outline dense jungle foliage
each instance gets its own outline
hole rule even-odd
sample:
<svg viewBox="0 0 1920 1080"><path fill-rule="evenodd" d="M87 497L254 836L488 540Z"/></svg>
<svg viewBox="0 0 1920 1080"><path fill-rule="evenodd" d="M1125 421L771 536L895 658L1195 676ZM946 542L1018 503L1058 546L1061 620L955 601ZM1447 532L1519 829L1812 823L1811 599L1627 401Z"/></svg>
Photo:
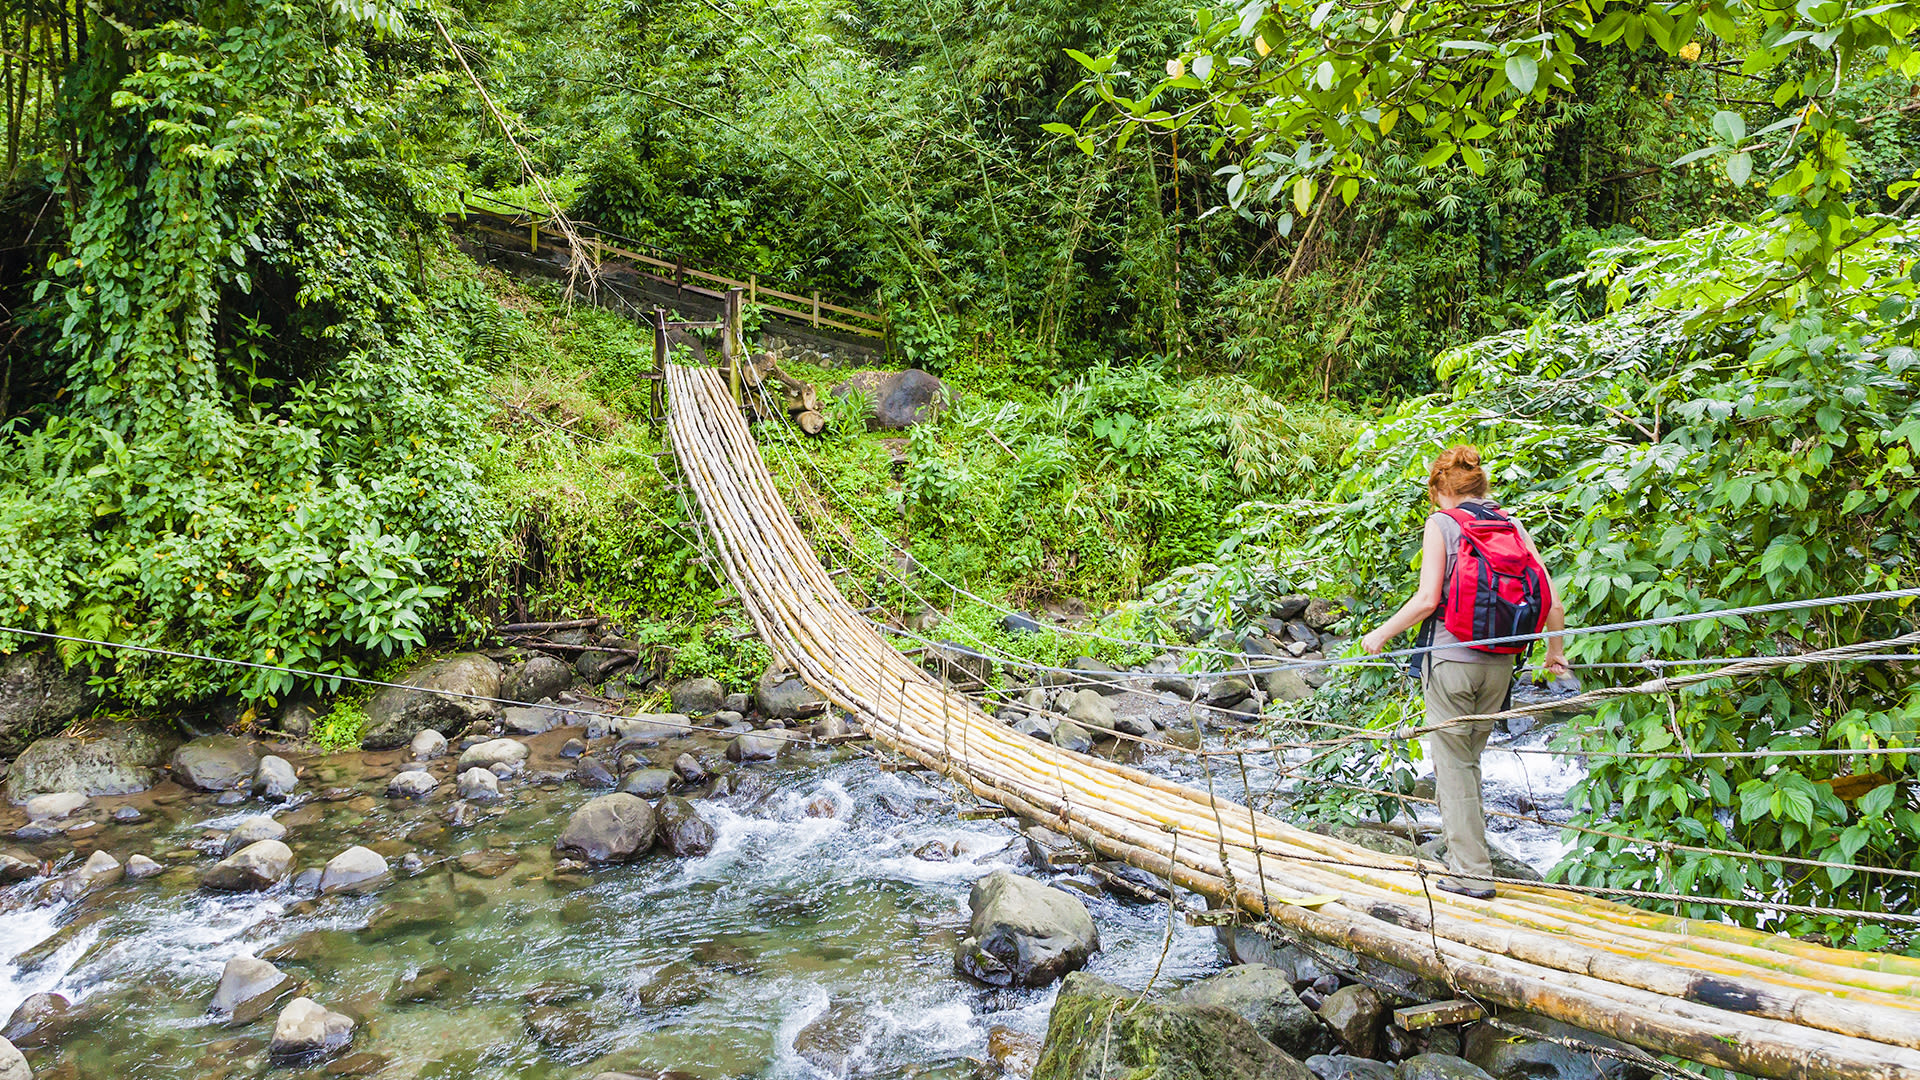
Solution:
<svg viewBox="0 0 1920 1080"><path fill-rule="evenodd" d="M776 476L856 590L907 618L941 607L944 635L1031 658L1145 660L1154 649L1000 630L997 605L1088 602L1114 637L1161 642L1197 626L1232 648L1281 592L1349 597L1356 629L1411 588L1424 461L1450 441L1478 440L1497 464L1496 486L1546 544L1577 625L1913 584L1917 197L1920 141L1912 3L1557 3L1123 5L1095 0L1012 2L421 0L165 1L114 11L68 0L0 4L0 97L7 129L0 444L0 575L10 626L263 664L251 669L68 642L123 708L272 704L327 673L364 674L513 617L592 610L615 616L671 670L747 683L765 660L728 592L701 563L646 420L651 341L624 319L475 265L446 227L468 191L559 208L622 235L797 291L817 287L889 313L889 359L942 374L957 396L943 420L884 443L841 404L825 439L763 431ZM1920 870L1914 760L1920 688L1903 664L1799 666L1658 699L1622 699L1563 737L1591 757L1578 825L1562 875L1583 883L1697 893L1700 912L1757 919L1709 900L1755 894L1868 911L1912 909L1909 879L1740 859L1675 844ZM1895 636L1913 627L1904 607L1878 603L1574 639L1587 663L1764 655ZM1404 686L1377 672L1348 677L1274 722L1411 723ZM1322 779L1374 785L1418 748L1392 743L1321 762ZM1869 920L1799 915L1777 926L1865 946L1914 946ZM1312 812L1391 813L1397 802L1324 784ZM1692 755L1760 748L1833 753L1743 759ZM796 363L795 373L824 387L843 373Z"/></svg>

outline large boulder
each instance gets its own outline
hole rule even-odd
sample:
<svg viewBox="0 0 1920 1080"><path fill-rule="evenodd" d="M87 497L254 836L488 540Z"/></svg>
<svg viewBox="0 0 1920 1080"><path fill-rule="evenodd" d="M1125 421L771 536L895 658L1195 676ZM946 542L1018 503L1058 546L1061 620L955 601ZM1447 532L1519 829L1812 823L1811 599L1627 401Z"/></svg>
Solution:
<svg viewBox="0 0 1920 1080"><path fill-rule="evenodd" d="M4 1029L0 1031L0 1037L19 1047L35 1047L51 1045L57 1042L64 1031L79 1018L80 1012L71 1000L62 994L51 992L33 993L23 999L6 1021Z"/></svg>
<svg viewBox="0 0 1920 1080"><path fill-rule="evenodd" d="M1261 1037L1246 1020L1231 1010L1217 1006L1155 999L1138 1000L1137 995L1080 971L1067 975L1052 1008L1042 1054L1031 1080L1107 1080L1116 1076L1134 1080L1315 1080L1303 1064Z"/></svg>
<svg viewBox="0 0 1920 1080"><path fill-rule="evenodd" d="M561 854L577 854L595 863L630 861L646 853L654 845L656 821L653 809L645 800L626 793L614 793L594 798L574 812L556 842L555 847Z"/></svg>
<svg viewBox="0 0 1920 1080"><path fill-rule="evenodd" d="M623 746L647 747L694 734L694 724L686 715L674 713L615 717L610 720L611 733L617 737Z"/></svg>
<svg viewBox="0 0 1920 1080"><path fill-rule="evenodd" d="M279 1061L302 1063L328 1055L346 1046L350 1040L354 1022L349 1016L328 1010L306 997L297 997L283 1009L276 1022L270 1045L270 1056Z"/></svg>
<svg viewBox="0 0 1920 1080"><path fill-rule="evenodd" d="M1363 985L1353 984L1338 989L1327 995L1320 1008L1319 1015L1343 1045L1358 1057L1373 1057L1386 1016L1386 1006L1375 991Z"/></svg>
<svg viewBox="0 0 1920 1080"><path fill-rule="evenodd" d="M1543 1039L1532 1039L1483 1023L1468 1029L1461 1055L1498 1080L1615 1080L1632 1072L1623 1061L1583 1052ZM1503 1023L1537 1032L1544 1036L1592 1044L1625 1053L1628 1049L1616 1040L1545 1017L1522 1013L1502 1017Z"/></svg>
<svg viewBox="0 0 1920 1080"><path fill-rule="evenodd" d="M128 721L109 724L90 736L59 736L40 739L21 752L9 772L9 798L17 803L39 794L69 791L91 796L124 795L144 790L160 780L160 771L181 739L168 724L149 721Z"/></svg>
<svg viewBox="0 0 1920 1080"><path fill-rule="evenodd" d="M1102 694L1095 690L1064 691L1060 700L1060 710L1069 719L1089 730L1113 731L1117 727L1118 718L1112 706Z"/></svg>
<svg viewBox="0 0 1920 1080"><path fill-rule="evenodd" d="M917 368L893 372L879 371L857 371L831 389L835 398L844 398L857 390L867 395L871 404L868 427L875 430L902 430L917 423L935 419L951 402L951 392L939 378Z"/></svg>
<svg viewBox="0 0 1920 1080"><path fill-rule="evenodd" d="M1235 965L1187 987L1180 995L1180 1001L1223 1007L1247 1020L1263 1038L1294 1056L1304 1058L1330 1050L1333 1040L1324 1025L1300 1000L1293 988L1290 973L1265 964Z"/></svg>
<svg viewBox="0 0 1920 1080"><path fill-rule="evenodd" d="M283 840L287 833L287 828L271 817L264 815L253 815L239 821L223 840L222 854L230 854L255 843L265 840Z"/></svg>
<svg viewBox="0 0 1920 1080"><path fill-rule="evenodd" d="M0 1037L0 1080L33 1080L32 1071L24 1056L11 1041Z"/></svg>
<svg viewBox="0 0 1920 1080"><path fill-rule="evenodd" d="M19 754L32 740L92 711L100 701L98 693L88 686L88 673L83 669L66 667L52 650L38 649L0 657L0 758Z"/></svg>
<svg viewBox="0 0 1920 1080"><path fill-rule="evenodd" d="M956 969L993 986L1045 986L1068 972L1079 969L1099 947L1098 931L1083 902L1065 892L1003 870L977 881L968 899L973 914L968 935L955 944Z"/></svg>
<svg viewBox="0 0 1920 1080"><path fill-rule="evenodd" d="M502 674L498 663L483 655L467 652L419 666L394 681L409 688L383 687L365 705L366 720L362 737L362 747L369 750L388 749L408 744L415 734L428 728L451 734L476 721L491 721L498 716L499 705L490 699L500 698Z"/></svg>
<svg viewBox="0 0 1920 1080"><path fill-rule="evenodd" d="M278 839L267 839L250 845L223 859L202 876L200 885L208 889L233 892L260 891L273 887L285 878L292 865L293 855L290 848Z"/></svg>
<svg viewBox="0 0 1920 1080"><path fill-rule="evenodd" d="M253 782L253 790L256 795L269 802L285 802L298 786L297 774L291 763L277 755L265 755L258 763Z"/></svg>
<svg viewBox="0 0 1920 1080"><path fill-rule="evenodd" d="M242 953L230 959L225 966L221 980L206 1011L234 1026L247 1024L266 1012L278 999L297 985L295 980L268 962Z"/></svg>
<svg viewBox="0 0 1920 1080"><path fill-rule="evenodd" d="M693 716L704 716L721 710L726 703L727 691L718 680L708 677L683 679L670 688L669 695L673 710L677 713Z"/></svg>
<svg viewBox="0 0 1920 1080"><path fill-rule="evenodd" d="M556 696L572 686L574 675L572 666L554 657L544 654L536 654L525 661L507 666L501 673L499 697L514 701L533 703Z"/></svg>
<svg viewBox="0 0 1920 1080"><path fill-rule="evenodd" d="M491 768L497 765L505 765L516 768L525 764L529 754L529 748L525 743L512 739L500 738L477 744L465 750L458 760L455 770L461 772L474 767Z"/></svg>
<svg viewBox="0 0 1920 1080"><path fill-rule="evenodd" d="M794 719L818 713L826 707L827 701L798 677L777 662L766 669L756 683L755 701L759 711L767 717L781 719Z"/></svg>
<svg viewBox="0 0 1920 1080"><path fill-rule="evenodd" d="M170 764L170 771L174 780L184 786L206 791L224 791L250 788L260 760L256 745L250 740L226 735L209 735L182 744L173 753Z"/></svg>

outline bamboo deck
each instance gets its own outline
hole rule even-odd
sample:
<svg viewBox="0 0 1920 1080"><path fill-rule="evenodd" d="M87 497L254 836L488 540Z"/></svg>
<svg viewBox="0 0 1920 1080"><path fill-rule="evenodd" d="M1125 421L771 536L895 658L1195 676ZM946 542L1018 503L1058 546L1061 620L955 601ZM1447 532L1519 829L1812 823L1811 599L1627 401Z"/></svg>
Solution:
<svg viewBox="0 0 1920 1080"><path fill-rule="evenodd" d="M1483 1003L1542 1014L1662 1054L1761 1076L1813 1080L1920 1080L1920 959L1832 949L1730 926L1662 915L1546 887L1502 887L1498 900L1480 901L1424 888L1420 874L1376 869L1418 864L1301 830L1237 804L1107 760L1065 751L1014 733L894 650L839 592L783 503L721 373L675 365L668 370L669 437L718 559L766 642L812 687L862 720L874 740L950 778L982 799L1055 829L1100 852L1303 935L1401 967ZM1331 893L1333 902L1295 903Z"/></svg>

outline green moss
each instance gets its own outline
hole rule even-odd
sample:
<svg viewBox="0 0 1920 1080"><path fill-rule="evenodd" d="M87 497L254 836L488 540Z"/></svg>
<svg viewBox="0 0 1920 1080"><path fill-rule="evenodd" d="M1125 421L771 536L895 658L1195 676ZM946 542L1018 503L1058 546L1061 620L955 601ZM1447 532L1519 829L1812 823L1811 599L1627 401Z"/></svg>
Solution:
<svg viewBox="0 0 1920 1080"><path fill-rule="evenodd" d="M1118 987L1082 973L1072 973L1063 984L1051 1014L1042 1056L1032 1080L1309 1080L1311 1074L1300 1063L1262 1038L1245 1019L1221 1007L1187 1004L1151 998L1142 1000Z"/></svg>

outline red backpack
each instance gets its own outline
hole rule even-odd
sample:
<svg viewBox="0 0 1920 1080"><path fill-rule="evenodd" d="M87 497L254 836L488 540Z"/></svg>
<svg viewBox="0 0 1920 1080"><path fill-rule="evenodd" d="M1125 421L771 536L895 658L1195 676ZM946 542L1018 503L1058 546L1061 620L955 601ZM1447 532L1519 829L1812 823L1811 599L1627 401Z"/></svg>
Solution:
<svg viewBox="0 0 1920 1080"><path fill-rule="evenodd" d="M1451 575L1445 583L1441 606L1435 616L1461 642L1536 634L1542 629L1551 601L1551 584L1545 569L1532 552L1513 519L1491 507L1469 503L1443 512L1458 523L1461 535ZM1492 654L1523 654L1532 647L1531 640L1468 646Z"/></svg>

